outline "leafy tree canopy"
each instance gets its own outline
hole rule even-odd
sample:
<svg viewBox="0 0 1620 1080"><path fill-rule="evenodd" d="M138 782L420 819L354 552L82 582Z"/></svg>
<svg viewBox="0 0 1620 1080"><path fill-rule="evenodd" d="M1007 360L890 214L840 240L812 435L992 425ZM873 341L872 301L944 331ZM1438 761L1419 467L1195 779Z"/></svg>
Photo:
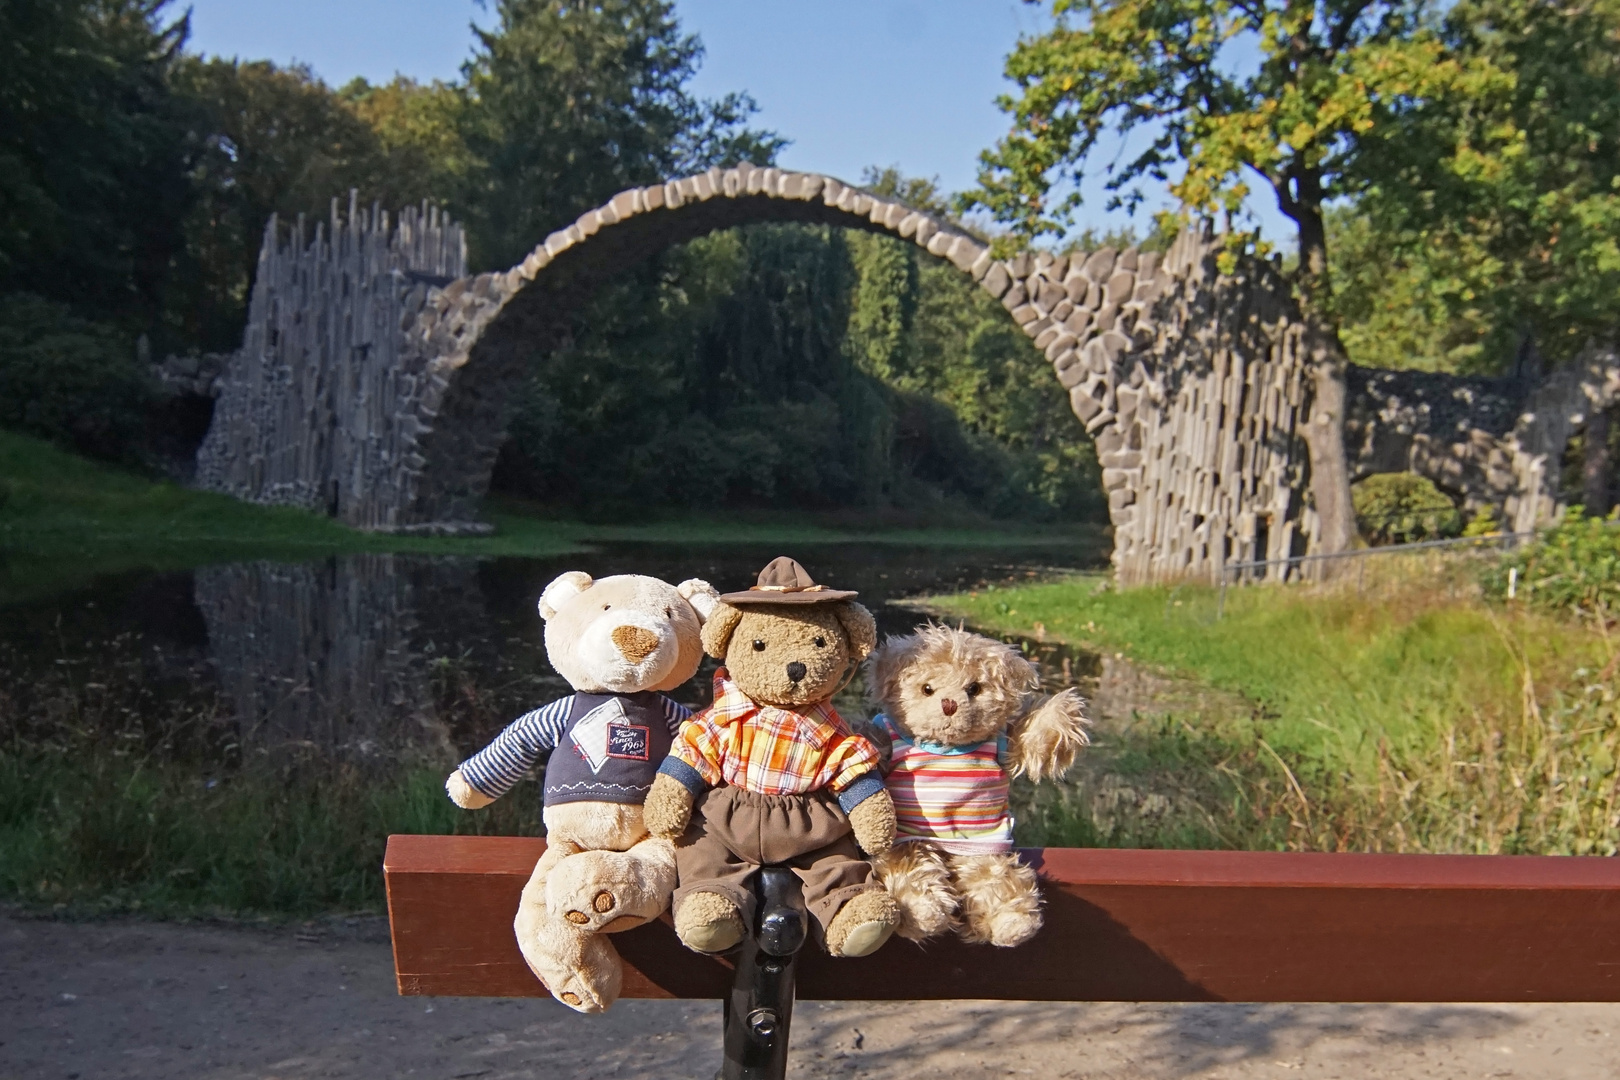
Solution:
<svg viewBox="0 0 1620 1080"><path fill-rule="evenodd" d="M585 5L562 0L498 0L493 28L479 31L474 57L466 65L461 130L470 158L459 206L471 228L473 257L480 265L507 266L519 261L544 235L623 189L722 164L768 164L787 142L774 134L745 127L756 106L747 95L736 93L717 101L695 100L685 88L703 57L698 38L681 32L670 0L607 0Z"/></svg>
<svg viewBox="0 0 1620 1080"><path fill-rule="evenodd" d="M24 290L81 303L116 321L140 326L157 308L157 290L179 241L177 224L189 202L183 129L168 82L188 30L184 16L169 22L160 13L165 0L8 0L0 6L0 291Z"/></svg>
<svg viewBox="0 0 1620 1080"><path fill-rule="evenodd" d="M1105 166L1114 204L1139 205L1143 180L1167 181L1188 215L1237 213L1255 181L1265 185L1297 229L1303 283L1310 289L1325 289L1327 271L1323 205L1345 191L1367 136L1409 101L1426 99L1474 76L1447 51L1418 0L1056 0L1052 31L1020 42L1006 64L1021 93L1000 102L1014 116L1014 131L982 158L981 189L969 198L1030 237L1063 229L1080 201L1078 183L1107 132L1137 137L1134 156Z"/></svg>
<svg viewBox="0 0 1620 1080"><path fill-rule="evenodd" d="M1620 3L1610 0L1551 3L1528 0L1462 0L1447 11L1440 33L1446 49L1485 74L1463 91L1441 94L1396 112L1366 140L1356 173L1355 199L1334 220L1335 306L1351 356L1372 365L1497 372L1534 350L1557 362L1570 358L1592 337L1613 334L1620 320L1614 299L1620 295Z"/></svg>

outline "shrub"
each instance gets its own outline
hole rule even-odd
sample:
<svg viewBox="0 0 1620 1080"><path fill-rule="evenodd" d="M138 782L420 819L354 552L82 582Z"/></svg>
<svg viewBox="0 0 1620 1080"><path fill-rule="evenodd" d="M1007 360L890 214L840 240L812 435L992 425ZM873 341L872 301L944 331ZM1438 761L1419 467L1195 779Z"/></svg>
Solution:
<svg viewBox="0 0 1620 1080"><path fill-rule="evenodd" d="M30 294L0 296L0 425L46 438L81 452L109 459L135 458L145 432L147 409L156 392L150 377L138 364L133 347L115 328L75 316L68 307Z"/></svg>
<svg viewBox="0 0 1620 1080"><path fill-rule="evenodd" d="M1430 480L1412 473L1373 474L1352 487L1352 497L1359 530L1368 543L1375 546L1446 538L1458 535L1462 527L1461 515L1450 499L1436 488Z"/></svg>
<svg viewBox="0 0 1620 1080"><path fill-rule="evenodd" d="M1584 506L1570 506L1559 524L1531 544L1506 555L1484 575L1483 584L1487 596L1506 598L1510 576L1516 579L1515 597L1535 606L1576 615L1606 616L1620 607L1620 528L1614 527L1614 517L1608 521L1585 517Z"/></svg>

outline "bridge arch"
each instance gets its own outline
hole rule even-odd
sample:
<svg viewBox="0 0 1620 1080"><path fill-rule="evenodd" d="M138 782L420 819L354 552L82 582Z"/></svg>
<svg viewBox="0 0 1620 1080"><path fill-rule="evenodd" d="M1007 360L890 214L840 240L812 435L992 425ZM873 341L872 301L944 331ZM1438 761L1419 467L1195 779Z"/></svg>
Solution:
<svg viewBox="0 0 1620 1080"><path fill-rule="evenodd" d="M743 165L623 192L552 235L508 272L462 275L460 231L428 213L407 212L391 230L386 214L351 207L306 245L302 220L287 247L269 226L243 347L224 382L214 424L198 456L199 483L251 499L322 508L359 527L404 531L456 531L476 521L528 356L567 341L571 315L601 286L656 252L716 230L761 222L803 222L859 228L905 240L954 265L998 300L1049 361L1054 378L1098 449L1115 537L1114 564L1124 581L1207 575L1225 561L1301 553L1316 544L1307 452L1300 433L1308 396L1298 322L1284 285L1260 262L1226 276L1215 269L1216 239L1188 229L1165 254L1105 249L1068 257L1027 253L1004 259L948 221L825 175Z"/></svg>

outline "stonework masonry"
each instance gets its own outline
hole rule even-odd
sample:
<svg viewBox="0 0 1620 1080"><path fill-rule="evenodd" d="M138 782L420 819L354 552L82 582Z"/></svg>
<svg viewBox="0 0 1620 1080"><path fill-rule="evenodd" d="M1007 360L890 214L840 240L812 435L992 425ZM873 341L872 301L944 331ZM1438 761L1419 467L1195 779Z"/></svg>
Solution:
<svg viewBox="0 0 1620 1080"><path fill-rule="evenodd" d="M1425 476L1462 505L1468 516L1489 508L1506 529L1524 532L1555 519L1563 510L1559 489L1561 465L1568 442L1594 414L1613 408L1620 397L1620 358L1613 346L1593 345L1572 364L1541 378L1490 378L1352 368L1349 374L1350 408L1346 423L1346 440L1355 480L1375 473L1409 471Z"/></svg>
<svg viewBox="0 0 1620 1080"><path fill-rule="evenodd" d="M309 238L302 219L284 242L273 220L267 229L244 344L219 380L215 420L197 460L200 484L255 501L303 505L368 529L438 532L474 531L515 393L533 356L569 341L574 315L599 287L660 250L722 228L768 221L796 221L859 228L911 242L969 275L997 300L1040 350L1098 451L1115 536L1114 567L1122 583L1212 577L1228 562L1308 554L1320 541L1303 428L1312 406L1303 325L1285 282L1263 261L1245 260L1229 275L1217 270L1220 239L1188 229L1164 254L1107 248L1066 257L1042 253L998 259L983 241L932 215L822 175L746 165L626 191L551 236L508 272L466 276L461 230L429 208L404 212L394 227L380 210L337 212ZM1377 373L1352 372L1351 459L1359 465L1403 457L1379 432L1391 422L1413 428L1403 467L1445 472L1463 444L1513 515L1542 521L1555 510L1546 461L1581 421L1568 404L1609 394L1584 377L1534 388L1525 399L1543 418L1504 428L1486 394L1463 442L1428 431L1421 401ZM1465 401L1435 382L1427 400Z"/></svg>

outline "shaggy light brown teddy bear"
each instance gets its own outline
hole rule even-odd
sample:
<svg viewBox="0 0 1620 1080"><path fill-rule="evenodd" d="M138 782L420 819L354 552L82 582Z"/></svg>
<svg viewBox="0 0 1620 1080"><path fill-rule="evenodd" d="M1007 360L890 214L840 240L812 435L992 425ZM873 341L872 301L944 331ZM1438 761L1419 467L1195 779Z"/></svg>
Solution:
<svg viewBox="0 0 1620 1080"><path fill-rule="evenodd" d="M1011 947L1030 940L1043 924L1036 875L1014 852L1008 797L1010 776L1061 777L1087 742L1084 702L1073 689L1042 698L1037 667L1005 643L945 626L931 625L909 636L889 638L868 663L868 693L882 711L872 720L874 741L888 744L887 786L895 806L898 832L894 848L873 857L879 878L903 911L899 935L918 941L956 927L965 941Z"/></svg>
<svg viewBox="0 0 1620 1080"><path fill-rule="evenodd" d="M540 600L548 659L577 692L518 718L449 777L446 787L451 799L464 809L478 809L505 794L548 752L543 792L547 847L522 894L514 926L520 949L533 971L559 1001L583 1013L601 1012L617 1000L623 969L616 951L603 934L634 928L662 914L676 882L675 852L669 840L648 836L641 804L688 710L662 694L691 679L702 659L701 625L718 598L714 588L696 579L674 586L653 577L626 575L593 580L587 573L569 571L550 583Z"/></svg>
<svg viewBox="0 0 1620 1080"><path fill-rule="evenodd" d="M829 954L864 957L879 948L899 923L899 911L856 846L874 855L888 848L894 837L893 807L879 775L877 751L867 740L852 733L829 701L876 644L875 620L849 593L816 585L797 562L781 557L767 567L752 590L724 595L703 628L704 647L725 664L715 675L715 702L683 728L645 803L645 821L653 836L675 838L680 883L673 900L675 929L687 947L709 954L737 945L753 919L755 899L749 880L762 864L788 865L799 878L808 910Z"/></svg>

